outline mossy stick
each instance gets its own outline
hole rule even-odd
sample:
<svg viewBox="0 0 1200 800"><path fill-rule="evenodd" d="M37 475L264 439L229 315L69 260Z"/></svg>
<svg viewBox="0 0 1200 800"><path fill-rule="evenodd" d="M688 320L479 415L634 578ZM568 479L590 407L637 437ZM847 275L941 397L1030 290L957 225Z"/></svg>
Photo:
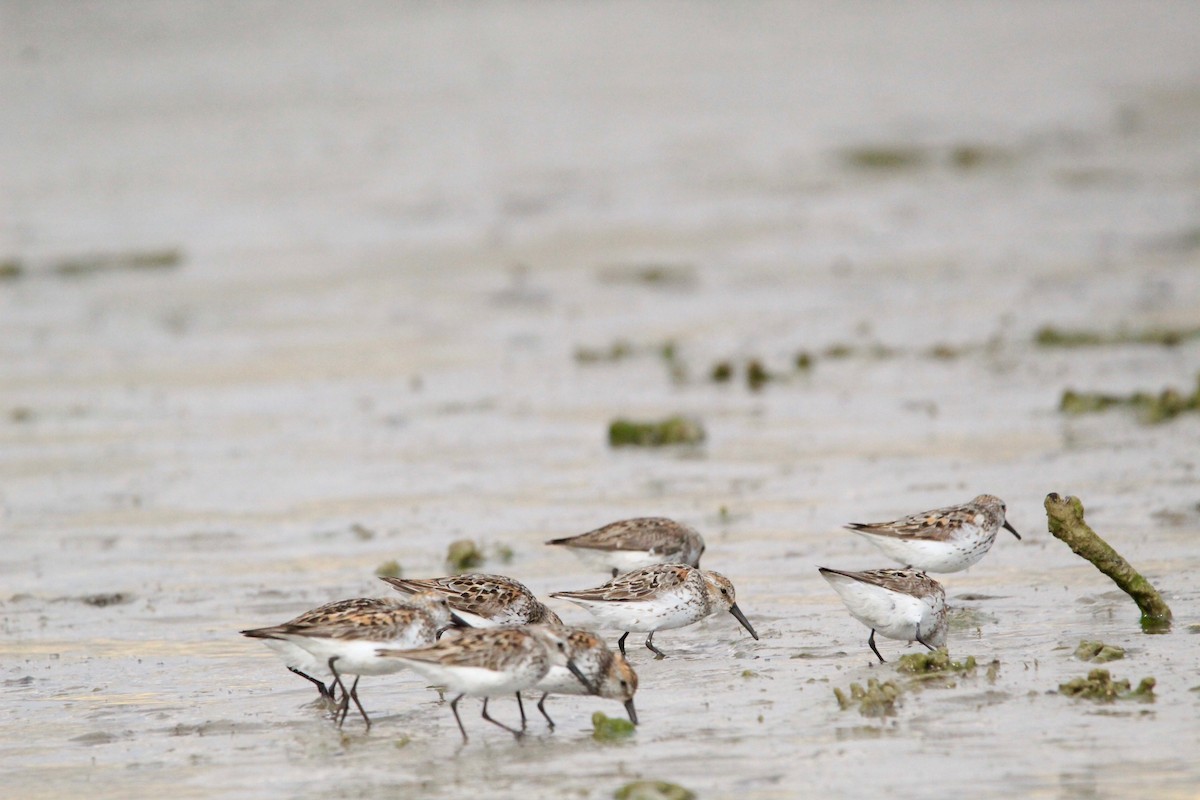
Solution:
<svg viewBox="0 0 1200 800"><path fill-rule="evenodd" d="M1044 503L1048 518L1049 533L1064 542L1077 554L1090 562L1111 579L1135 601L1142 613L1141 626L1148 632L1166 631L1171 627L1172 612L1156 589L1121 556L1085 523L1083 505L1078 498L1071 496L1065 498L1055 493L1049 493Z"/></svg>

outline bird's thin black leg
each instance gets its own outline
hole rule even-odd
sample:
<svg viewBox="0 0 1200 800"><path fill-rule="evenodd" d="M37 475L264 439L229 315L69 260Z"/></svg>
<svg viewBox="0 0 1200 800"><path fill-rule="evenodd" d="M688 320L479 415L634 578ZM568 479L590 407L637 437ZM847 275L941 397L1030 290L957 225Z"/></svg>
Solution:
<svg viewBox="0 0 1200 800"><path fill-rule="evenodd" d="M360 676L356 676L354 683L352 685L350 692L350 697L358 709L365 722L367 730L369 730L371 726L371 722L359 700L356 691Z"/></svg>
<svg viewBox="0 0 1200 800"><path fill-rule="evenodd" d="M625 646L625 642L629 634L627 630L620 638L618 642L619 649L623 657L626 655Z"/></svg>
<svg viewBox="0 0 1200 800"><path fill-rule="evenodd" d="M288 667L289 671L313 683L317 688L322 698L326 699L330 699L330 691L323 682L305 673L294 667Z"/></svg>
<svg viewBox="0 0 1200 800"><path fill-rule="evenodd" d="M875 644L875 630L872 629L868 642L871 649L879 659L880 663L885 663L885 660L880 653Z"/></svg>
<svg viewBox="0 0 1200 800"><path fill-rule="evenodd" d="M527 720L523 705L523 701L519 691L515 693L520 713L521 721L521 730L524 731L527 726Z"/></svg>
<svg viewBox="0 0 1200 800"><path fill-rule="evenodd" d="M522 731L510 727L492 718L487 712L488 698L485 697L483 703L482 718L504 729L514 735L514 737L518 739L523 735Z"/></svg>
<svg viewBox="0 0 1200 800"><path fill-rule="evenodd" d="M457 707L458 702L462 699L463 695L459 694L449 703L463 738L463 743L465 744L469 741L468 736L462 723Z"/></svg>
<svg viewBox="0 0 1200 800"><path fill-rule="evenodd" d="M544 693L536 706L548 723L550 730L553 731L555 727L555 724L546 711L544 705L546 700L549 696L549 693Z"/></svg>
<svg viewBox="0 0 1200 800"><path fill-rule="evenodd" d="M337 719L339 728L343 724L345 717L348 712L349 698L349 693L341 680L340 675L336 669L335 664L338 656L332 656L327 663L334 677L334 684L336 688L340 688L342 695L341 701L335 709L334 716Z"/></svg>
<svg viewBox="0 0 1200 800"><path fill-rule="evenodd" d="M928 643L922 639L919 624L916 630L916 634L915 638L918 642L926 647L931 651L936 651L936 648Z"/></svg>
<svg viewBox="0 0 1200 800"><path fill-rule="evenodd" d="M651 632L646 641L646 647L656 654L656 659L663 659L667 656L653 644L653 638L654 632Z"/></svg>

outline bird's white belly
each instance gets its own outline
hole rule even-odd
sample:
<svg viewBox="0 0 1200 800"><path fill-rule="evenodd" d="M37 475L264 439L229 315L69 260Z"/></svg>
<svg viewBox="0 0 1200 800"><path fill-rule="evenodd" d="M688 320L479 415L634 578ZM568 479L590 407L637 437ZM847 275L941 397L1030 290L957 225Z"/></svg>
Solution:
<svg viewBox="0 0 1200 800"><path fill-rule="evenodd" d="M689 603L679 594L671 594L649 601L603 602L587 602L585 607L600 620L610 626L624 631L645 632L678 628L694 623L706 616L702 605L696 602Z"/></svg>

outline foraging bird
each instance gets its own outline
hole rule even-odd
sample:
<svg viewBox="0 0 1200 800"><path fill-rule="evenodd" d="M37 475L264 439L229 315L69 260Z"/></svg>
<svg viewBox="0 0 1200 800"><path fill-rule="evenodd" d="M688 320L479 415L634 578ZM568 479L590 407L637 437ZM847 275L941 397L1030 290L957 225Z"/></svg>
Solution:
<svg viewBox="0 0 1200 800"><path fill-rule="evenodd" d="M902 641L917 641L932 650L946 643L947 619L944 589L937 581L916 570L884 569L854 572L819 567L819 572L837 592L852 616L872 630L867 643L882 664L885 660L875 645L875 634Z"/></svg>
<svg viewBox="0 0 1200 800"><path fill-rule="evenodd" d="M382 648L377 651L379 656L406 665L421 674L432 684L443 687L455 696L450 705L465 744L468 737L458 712L458 703L465 695L484 698L482 718L520 737L524 730L510 727L492 718L487 711L488 700L495 696L519 692L534 687L556 665L565 667L586 687L587 679L570 657L565 634L545 626L528 625L519 627L464 628L426 648L405 650Z"/></svg>
<svg viewBox="0 0 1200 800"><path fill-rule="evenodd" d="M437 631L450 622L451 612L446 599L435 593L426 592L407 598L359 598L334 602L309 611L290 621L276 626L242 631L243 635L261 640L284 657L289 669L323 687L324 683L301 671L301 666L315 672L327 670L343 693L337 714L339 726L345 721L350 701L354 702L369 730L371 723L356 693L360 676L386 674L400 670L400 662L380 658L375 652L380 646L403 649L427 646L436 640ZM342 674L355 674L355 680L348 691L341 679ZM332 689L326 689L323 695L332 699Z"/></svg>
<svg viewBox="0 0 1200 800"><path fill-rule="evenodd" d="M593 695L622 702L631 721L636 725L638 720L633 700L638 684L637 676L623 656L611 651L599 636L581 629L564 629L571 659L579 668L591 686L591 690L564 667L554 665L534 688L544 693L538 703L538 708L552 730L556 725L545 710L545 702L550 694Z"/></svg>
<svg viewBox="0 0 1200 800"><path fill-rule="evenodd" d="M621 655L625 655L624 642L631 631L649 632L645 645L661 659L666 655L652 643L656 631L684 627L725 609L742 624L756 641L759 637L736 603L734 587L727 577L713 571L706 571L683 564L662 564L642 568L614 578L602 586L591 589L551 593L551 597L567 599L586 609L603 622L624 631L618 642Z"/></svg>

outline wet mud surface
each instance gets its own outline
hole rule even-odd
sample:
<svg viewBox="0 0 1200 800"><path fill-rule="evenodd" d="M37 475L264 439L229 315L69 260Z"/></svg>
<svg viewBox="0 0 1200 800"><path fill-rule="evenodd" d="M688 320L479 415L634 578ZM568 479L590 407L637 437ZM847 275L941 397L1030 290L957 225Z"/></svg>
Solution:
<svg viewBox="0 0 1200 800"><path fill-rule="evenodd" d="M0 772L12 797L385 797L606 797L634 779L674 781L708 798L940 794L1057 797L1191 797L1200 781L1198 416L1186 413L1153 423L1122 407L1073 416L1058 410L1064 389L1118 394L1196 386L1200 341L1189 335L1131 342L1119 332L1200 327L1200 93L1196 6L972 6L949 18L938 8L760 6L746 13L653 4L631 14L603 6L324 10L251 6L162 7L146 4L61 17L39 6L5 7L0 81L20 123L4 133L0 246ZM667 660L631 646L641 726L628 741L593 740L592 712L621 715L619 704L584 698L553 699L554 733L537 720L519 744L461 704L472 742L463 748L449 709L412 674L363 679L360 695L376 724L368 734L353 715L338 732L305 683L238 629L277 623L334 598L387 593L375 570L442 575L451 542L477 541L489 570L514 575L540 594L594 585L604 577L542 542L634 515L668 515L698 527L709 544L703 565L728 575L762 640L753 642L729 615L655 637ZM984 491L1002 497L1022 542L1005 534L971 570L941 577L953 610L949 656L977 667L934 679L900 672L899 657L922 648L881 639L884 666L815 568L867 569L890 564L842 526L964 501ZM1046 531L1046 493L1080 496L1090 525L1160 590L1176 617L1170 634L1143 635L1134 603ZM1098 668L1074 655L1083 639L1126 651L1103 666L1117 682L1154 677L1154 701L1068 698L1058 688ZM699 421L703 442L675 447L610 447L611 423L675 418ZM890 713L866 717L834 696L873 680L900 688ZM1058 348L1037 340L1043 328L1095 332L1095 346ZM580 608L549 601L566 622L591 623ZM516 704L498 699L492 713L511 723Z"/></svg>

